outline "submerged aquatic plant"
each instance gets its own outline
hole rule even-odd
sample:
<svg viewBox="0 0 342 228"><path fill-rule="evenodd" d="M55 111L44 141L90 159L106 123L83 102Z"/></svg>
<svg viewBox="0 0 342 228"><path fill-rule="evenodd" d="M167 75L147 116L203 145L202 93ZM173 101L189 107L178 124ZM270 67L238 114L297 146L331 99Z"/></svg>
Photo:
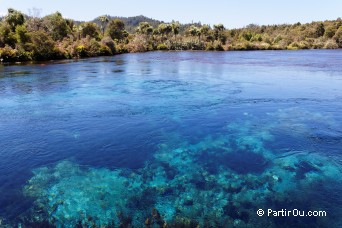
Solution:
<svg viewBox="0 0 342 228"><path fill-rule="evenodd" d="M51 168L42 168L34 171L35 176L29 181L28 186L24 189L27 195L36 198L36 204L45 210L50 222L65 227L73 227L78 224L87 225L93 225L100 226L112 223L118 224L118 214L122 212L132 191L137 194L140 190L127 181L127 179L121 176L119 171L113 171L106 169L98 169L92 168L86 169L68 161L64 161Z"/></svg>
<svg viewBox="0 0 342 228"><path fill-rule="evenodd" d="M45 212L45 219L59 227L73 227L77 225L101 227L102 226L129 226L140 227L144 225L154 227L177 226L194 227L198 225L206 227L223 227L229 224L237 227L256 226L277 226L275 221L258 217L255 211L261 207L277 208L281 205L291 207L293 202L298 206L316 210L320 207L312 208L305 203L309 201L316 207L322 199L310 193L310 188L321 185L324 190L333 182L341 183L341 170L330 158L318 153L293 153L283 153L267 148L268 143L277 139L272 133L275 129L282 129L283 122L255 126L251 120L229 124L224 134L207 137L193 144L182 140L178 143L161 144L152 161L142 168L136 171L115 170L81 167L74 163L64 161L53 167L46 167L35 170L25 189L26 194L34 198L37 207ZM316 218L320 221L325 221L324 218ZM299 129L308 129L306 125ZM296 125L295 119L290 123ZM303 219L303 224L309 222ZM315 120L320 115L315 115ZM306 193L302 194L304 188Z"/></svg>

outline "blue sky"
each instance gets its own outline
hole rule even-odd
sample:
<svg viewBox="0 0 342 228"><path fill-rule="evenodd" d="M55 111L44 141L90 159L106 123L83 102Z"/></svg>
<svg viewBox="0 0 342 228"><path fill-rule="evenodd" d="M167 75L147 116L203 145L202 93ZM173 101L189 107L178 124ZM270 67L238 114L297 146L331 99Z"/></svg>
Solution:
<svg viewBox="0 0 342 228"><path fill-rule="evenodd" d="M251 23L262 25L265 24L278 24L285 23L306 22L335 19L342 16L342 0L288 0L284 1L266 0L233 1L233 0L162 0L125 0L118 1L108 0L46 0L0 0L0 14L4 15L9 7L20 10L25 13L29 13L29 9L36 8L41 9L41 16L49 14L58 10L66 17L78 20L91 20L100 15L107 14L115 16L131 16L142 15L167 22L177 20L183 23L190 22L200 22L213 25L213 24L222 23L228 28L242 27Z"/></svg>

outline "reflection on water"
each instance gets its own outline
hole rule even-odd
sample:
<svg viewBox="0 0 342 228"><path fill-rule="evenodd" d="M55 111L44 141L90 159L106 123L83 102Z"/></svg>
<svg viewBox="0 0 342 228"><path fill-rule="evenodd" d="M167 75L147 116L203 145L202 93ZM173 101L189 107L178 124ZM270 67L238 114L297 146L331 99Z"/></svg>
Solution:
<svg viewBox="0 0 342 228"><path fill-rule="evenodd" d="M102 58L31 65L4 66L0 79L1 96L0 117L0 206L0 215L3 224L42 225L53 224L59 227L96 226L123 227L132 226L171 227L299 227L341 226L342 180L341 174L342 118L340 113L342 92L341 68L342 53L338 51L310 51L280 52L236 52L222 53L180 52L133 54ZM255 213L260 208L266 210L298 209L304 211L326 210L327 217L260 217Z"/></svg>

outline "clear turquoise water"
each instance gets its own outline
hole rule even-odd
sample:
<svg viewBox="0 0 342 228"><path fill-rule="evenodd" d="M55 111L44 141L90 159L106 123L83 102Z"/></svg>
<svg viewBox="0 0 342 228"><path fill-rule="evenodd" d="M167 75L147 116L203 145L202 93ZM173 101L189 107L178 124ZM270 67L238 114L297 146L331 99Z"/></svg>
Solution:
<svg viewBox="0 0 342 228"><path fill-rule="evenodd" d="M72 61L62 61L25 65L0 66L0 224L29 224L33 227L48 223L59 227L92 226L129 226L142 227L146 221L153 225L168 223L170 227L182 224L205 227L342 227L342 156L342 51L311 51L223 52L159 52ZM312 211L325 210L327 217L259 217L255 211L273 209ZM160 216L152 212L155 207Z"/></svg>

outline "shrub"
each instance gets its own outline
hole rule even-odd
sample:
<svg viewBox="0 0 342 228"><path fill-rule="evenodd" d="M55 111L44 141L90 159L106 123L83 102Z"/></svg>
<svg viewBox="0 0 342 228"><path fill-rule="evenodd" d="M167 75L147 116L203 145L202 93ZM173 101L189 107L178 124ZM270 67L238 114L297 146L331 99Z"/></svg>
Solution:
<svg viewBox="0 0 342 228"><path fill-rule="evenodd" d="M115 46L115 44L111 37L107 36L105 37L101 40L101 43L106 46L111 50L111 51L113 55L116 51Z"/></svg>
<svg viewBox="0 0 342 228"><path fill-rule="evenodd" d="M145 37L142 35L136 35L132 41L127 45L127 48L129 52L146 52L148 49L148 44Z"/></svg>
<svg viewBox="0 0 342 228"><path fill-rule="evenodd" d="M342 26L340 26L339 29L338 29L333 37L333 38L337 44L338 46L338 47L342 48Z"/></svg>
<svg viewBox="0 0 342 228"><path fill-rule="evenodd" d="M31 32L30 34L32 42L32 48L33 56L34 60L44 60L55 59L59 59L63 58L63 52L62 54L56 46L55 48L55 43L52 39L52 38L42 31Z"/></svg>
<svg viewBox="0 0 342 228"><path fill-rule="evenodd" d="M78 58L82 57L86 57L87 56L87 52L85 47L84 45L80 45L76 47L75 50Z"/></svg>
<svg viewBox="0 0 342 228"><path fill-rule="evenodd" d="M256 34L256 35L252 37L251 41L255 41L260 42L262 41L262 36L260 34Z"/></svg>
<svg viewBox="0 0 342 228"><path fill-rule="evenodd" d="M116 46L116 53L122 54L123 53L128 53L128 51L127 46L123 43L118 43Z"/></svg>
<svg viewBox="0 0 342 228"><path fill-rule="evenodd" d="M100 47L99 51L99 55L104 56L108 56L113 55L113 53L109 47L105 45L101 44Z"/></svg>
<svg viewBox="0 0 342 228"><path fill-rule="evenodd" d="M0 49L0 59L2 63L2 61L5 62L12 62L17 61L18 50L14 49L8 45L5 45L5 47Z"/></svg>
<svg viewBox="0 0 342 228"><path fill-rule="evenodd" d="M27 52L21 48L20 49L20 50L15 49L7 45L3 48L0 48L0 62L9 62L26 61L31 60L31 54L28 52Z"/></svg>
<svg viewBox="0 0 342 228"><path fill-rule="evenodd" d="M328 38L332 38L335 34L336 30L337 29L332 26L330 26L326 28L324 35L324 37Z"/></svg>
<svg viewBox="0 0 342 228"><path fill-rule="evenodd" d="M324 46L324 49L337 49L339 47L335 40L331 39L330 39L327 41L326 42Z"/></svg>
<svg viewBox="0 0 342 228"><path fill-rule="evenodd" d="M91 39L87 44L87 55L90 57L94 57L99 55L100 53L100 47L101 47L99 43L94 39Z"/></svg>
<svg viewBox="0 0 342 228"><path fill-rule="evenodd" d="M88 22L83 24L83 27L81 32L82 38L84 38L88 36L90 36L92 38L96 38L94 39L99 40L100 30L97 24L90 22Z"/></svg>
<svg viewBox="0 0 342 228"><path fill-rule="evenodd" d="M161 45L160 43L157 47L157 50L168 50L167 46L163 43Z"/></svg>

